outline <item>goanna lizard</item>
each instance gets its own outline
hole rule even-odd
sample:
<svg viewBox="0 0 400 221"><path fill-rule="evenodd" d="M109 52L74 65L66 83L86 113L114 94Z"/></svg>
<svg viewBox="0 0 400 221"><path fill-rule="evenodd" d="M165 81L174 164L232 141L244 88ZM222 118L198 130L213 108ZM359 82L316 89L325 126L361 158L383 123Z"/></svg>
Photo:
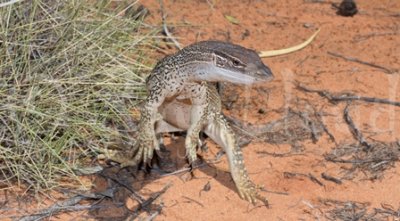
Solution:
<svg viewBox="0 0 400 221"><path fill-rule="evenodd" d="M254 84L268 81L273 78L272 72L261 60L259 56L255 51L233 44L217 41L203 41L186 47L180 51L159 61L146 80L146 86L149 94L142 109L139 127L138 145L133 150L132 155L116 156L110 158L115 161L120 162L122 167L132 165L136 165L142 161L146 163L153 157L154 150L159 151L159 144L155 133L188 130L185 142L186 153L190 164L197 160L196 150L200 131L204 131L210 138L223 147L228 157L231 174L241 197L253 203L257 199L267 201L258 194L257 188L249 178L244 164L242 152L236 142L234 133L221 112L221 101L214 84L210 82L228 82L236 84ZM190 100L190 107L182 100ZM281 54L293 52L289 50Z"/></svg>

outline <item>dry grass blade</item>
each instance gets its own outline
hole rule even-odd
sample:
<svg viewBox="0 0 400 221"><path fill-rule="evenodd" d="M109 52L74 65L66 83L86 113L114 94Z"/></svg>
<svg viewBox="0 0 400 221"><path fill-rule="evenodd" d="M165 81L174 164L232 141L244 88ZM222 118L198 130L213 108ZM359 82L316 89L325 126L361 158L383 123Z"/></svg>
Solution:
<svg viewBox="0 0 400 221"><path fill-rule="evenodd" d="M10 0L10 1L2 3L0 3L0 8L3 7L11 5L16 3L20 1L23 1L21 0Z"/></svg>
<svg viewBox="0 0 400 221"><path fill-rule="evenodd" d="M147 63L145 46L150 46L154 30L144 30L141 21L128 19L121 15L135 1L122 1L117 8L109 5L110 1L94 1L35 0L22 1L0 9L0 179L0 183L12 184L15 180L21 183L28 183L30 188L38 190L44 187L49 188L59 184L55 181L62 175L75 176L72 169L80 166L84 158L96 156L99 148L110 146L115 139L122 139L131 142L127 133L120 133L129 129L124 120L129 115L129 109L144 95L143 77L140 73L150 69L143 63Z"/></svg>

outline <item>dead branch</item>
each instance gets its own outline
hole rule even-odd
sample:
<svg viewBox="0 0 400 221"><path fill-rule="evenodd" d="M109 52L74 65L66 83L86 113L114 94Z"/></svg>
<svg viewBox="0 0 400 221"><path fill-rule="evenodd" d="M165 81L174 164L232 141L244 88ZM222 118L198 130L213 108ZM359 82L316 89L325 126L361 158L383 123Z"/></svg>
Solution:
<svg viewBox="0 0 400 221"><path fill-rule="evenodd" d="M181 50L182 48L179 43L172 35L169 31L166 23L166 19L167 15L164 12L164 7L163 0L159 0L160 8L161 11L162 21L163 30L170 41L172 41L177 48L177 49Z"/></svg>
<svg viewBox="0 0 400 221"><path fill-rule="evenodd" d="M358 42L366 40L373 37L385 36L392 35L396 35L400 34L399 32L387 32L383 33L372 33L365 35L356 35L353 41L354 42Z"/></svg>
<svg viewBox="0 0 400 221"><path fill-rule="evenodd" d="M378 162L379 163L383 161L383 162L388 161L388 162L394 160L393 158L379 159L354 159L348 160L340 159L336 159L329 157L325 157L326 160L329 161L336 163L344 163L359 164L376 163Z"/></svg>
<svg viewBox="0 0 400 221"><path fill-rule="evenodd" d="M326 218L329 220L369 220L371 219L366 219L369 214L367 212L367 208L369 205L369 203L363 203L352 201L342 201L327 199L319 199L320 203L321 203L328 208L324 208L324 213L326 213Z"/></svg>
<svg viewBox="0 0 400 221"><path fill-rule="evenodd" d="M382 203L381 206L383 208L371 208L371 203L367 202L345 201L341 201L329 199L319 199L319 202L323 205L319 207L325 215L328 220L390 220L397 220L400 216L400 207L397 211L391 205Z"/></svg>
<svg viewBox="0 0 400 221"><path fill-rule="evenodd" d="M342 184L342 181L339 179L326 174L327 173L321 173L321 177L326 180L329 181L333 182L337 184Z"/></svg>
<svg viewBox="0 0 400 221"><path fill-rule="evenodd" d="M151 221L155 219L156 217L157 216L158 216L160 212L158 211L155 212L150 215L150 216L145 219L145 221Z"/></svg>
<svg viewBox="0 0 400 221"><path fill-rule="evenodd" d="M279 153L271 152L273 153L266 151L256 151L257 154L262 154L269 155L273 157L280 157L278 158L288 157L300 155L304 155L306 154L298 153L294 153L291 151L284 153Z"/></svg>
<svg viewBox="0 0 400 221"><path fill-rule="evenodd" d="M91 199L100 199L104 198L104 196L95 194L96 195L90 195L90 197L79 195L70 198L64 201L55 204L47 208L37 212L33 214L28 215L21 218L20 221L29 221L40 220L64 211L78 211L82 210L91 209L101 208L104 206L84 205L76 205L79 203L83 200L90 198Z"/></svg>
<svg viewBox="0 0 400 221"><path fill-rule="evenodd" d="M397 218L400 218L400 208L397 209L397 211L393 208L394 207L388 204L384 204L382 203L381 205L382 209L378 208L374 208L374 212L378 214L381 214L390 215Z"/></svg>
<svg viewBox="0 0 400 221"><path fill-rule="evenodd" d="M291 172L284 172L284 177L286 178L303 177L309 178L312 182L316 183L321 186L323 186L325 185L314 176L311 173L307 174Z"/></svg>
<svg viewBox="0 0 400 221"><path fill-rule="evenodd" d="M395 142L388 143L382 142L373 142L369 143L372 147L369 151L365 151L363 147L358 142L354 144L344 144L340 145L336 148L332 149L330 153L324 154L325 159L331 162L338 163L351 164L350 167L345 166L340 168L347 174L345 177L341 177L340 179L348 179L347 175L351 175L352 179L357 172L361 172L368 177L366 179L377 179L383 177L383 172L388 169L393 167L400 158L400 152L399 145Z"/></svg>
<svg viewBox="0 0 400 221"><path fill-rule="evenodd" d="M349 111L349 104L347 104L344 110L344 118L349 127L350 130L353 135L358 141L360 144L364 146L366 151L370 150L372 147L365 139L361 132L360 131L356 126L354 122L350 116Z"/></svg>
<svg viewBox="0 0 400 221"><path fill-rule="evenodd" d="M328 138L337 145L337 144L336 140L334 136L328 129L324 123L323 123L321 114L319 112L315 112L315 114L318 120L320 121L321 125L321 126L326 134L330 137Z"/></svg>
<svg viewBox="0 0 400 221"><path fill-rule="evenodd" d="M147 200L143 201L143 203L139 204L139 206L137 207L135 212L139 211L141 209L145 208L151 204L163 194L172 186L172 183L168 183L168 184L164 186L162 190L151 195Z"/></svg>
<svg viewBox="0 0 400 221"><path fill-rule="evenodd" d="M304 0L304 3L318 3L327 4L331 4L331 2L330 1L320 0Z"/></svg>
<svg viewBox="0 0 400 221"><path fill-rule="evenodd" d="M168 173L162 174L161 177L169 176L174 175L185 172L188 172L194 169L202 167L208 165L208 163L204 162L203 163L196 165L195 165L191 167L184 167L175 171Z"/></svg>
<svg viewBox="0 0 400 221"><path fill-rule="evenodd" d="M308 117L306 113L302 112L300 114L301 119L302 117L304 121L304 122L309 128L311 132L312 137L311 135L311 137L313 142L314 143L318 142L319 137L318 132L317 132L315 123Z"/></svg>
<svg viewBox="0 0 400 221"><path fill-rule="evenodd" d="M77 204L82 200L86 198L83 196L75 196L59 203L57 203L50 207L38 212L38 213L32 215L26 216L20 219L20 221L31 221L35 220L42 219L49 216L53 214L56 214L62 211L67 207L73 206Z"/></svg>
<svg viewBox="0 0 400 221"><path fill-rule="evenodd" d="M193 202L197 204L198 205L199 205L204 208L204 205L198 201L188 197L184 196L181 197L184 198L188 200L190 201L188 202Z"/></svg>
<svg viewBox="0 0 400 221"><path fill-rule="evenodd" d="M109 179L118 184L126 189L130 192L131 192L133 197L139 204L143 204L144 203L144 199L140 194L135 191L128 185L121 181L116 178L110 176L102 173L100 173L100 176L105 177L103 178Z"/></svg>
<svg viewBox="0 0 400 221"><path fill-rule="evenodd" d="M261 188L259 189L263 192L276 194L281 195L289 195L289 193L288 192L284 192L274 191L266 190L265 188Z"/></svg>
<svg viewBox="0 0 400 221"><path fill-rule="evenodd" d="M168 173L162 174L161 177L170 176L170 175L174 175L185 172L189 172L197 168L203 167L209 165L207 166L213 167L210 165L215 164L216 164L220 162L220 158L226 153L223 151L219 151L214 159L210 160L208 160L205 162L204 162L187 167L184 167L175 171Z"/></svg>
<svg viewBox="0 0 400 221"><path fill-rule="evenodd" d="M338 95L335 95L325 90L310 89L298 83L296 86L299 90L307 92L316 93L322 97L326 98L327 99L331 102L355 101L361 101L371 103L375 103L392 105L400 107L400 102L396 101L392 101L387 99L370 97L366 97L357 95L347 94L343 93Z"/></svg>
<svg viewBox="0 0 400 221"><path fill-rule="evenodd" d="M145 219L145 221L151 221L155 219L161 212L164 207L164 203L160 203L160 205L158 205L155 212L150 215L150 216ZM134 220L134 217L131 217L133 218L128 220Z"/></svg>
<svg viewBox="0 0 400 221"><path fill-rule="evenodd" d="M393 74L394 72L394 71L388 68L384 67L383 66L368 62L364 61L358 59L353 57L349 57L336 53L328 51L327 53L332 56L336 57L341 58L348 61L354 62L365 65L379 69L383 71L388 74Z"/></svg>
<svg viewBox="0 0 400 221"><path fill-rule="evenodd" d="M316 183L321 186L323 186L325 185L314 176L310 173L309 172L308 176L310 179L312 181Z"/></svg>

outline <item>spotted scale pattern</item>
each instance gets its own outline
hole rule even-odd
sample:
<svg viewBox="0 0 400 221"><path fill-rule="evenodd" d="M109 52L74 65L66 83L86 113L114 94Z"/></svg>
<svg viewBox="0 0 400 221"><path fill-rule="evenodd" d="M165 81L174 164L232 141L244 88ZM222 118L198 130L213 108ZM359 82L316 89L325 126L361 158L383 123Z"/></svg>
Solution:
<svg viewBox="0 0 400 221"><path fill-rule="evenodd" d="M128 155L116 155L110 159L121 163L121 167L135 165L141 162L149 162L152 158L155 151L159 151L159 143L156 137L155 126L157 121L169 121L161 116L158 111L164 105L172 105L188 98L191 102L190 109L190 116L186 119L188 127L183 129L187 130L187 136L185 142L186 154L190 163L196 162L196 149L199 138L199 134L202 130L223 147L227 154L232 176L241 197L251 202L261 198L258 194L256 186L252 183L245 168L242 153L236 142L234 133L221 113L221 102L215 87L211 82L249 83L256 83L272 79L272 74L268 67L263 64L256 52L230 43L214 41L207 41L194 44L183 49L176 54L168 56L159 61L146 80L148 95L142 108L137 141L137 145L130 150ZM175 116L180 116L178 111Z"/></svg>

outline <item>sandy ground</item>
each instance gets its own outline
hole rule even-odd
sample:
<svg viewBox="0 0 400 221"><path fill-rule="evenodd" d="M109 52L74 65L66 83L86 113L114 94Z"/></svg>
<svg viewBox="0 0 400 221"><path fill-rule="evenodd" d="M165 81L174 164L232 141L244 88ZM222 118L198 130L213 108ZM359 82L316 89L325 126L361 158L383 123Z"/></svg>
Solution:
<svg viewBox="0 0 400 221"><path fill-rule="evenodd" d="M295 146L287 144L273 144L256 139L243 149L246 165L252 180L269 191L261 194L269 199L270 207L265 207L259 201L255 206L239 198L229 172L225 157L218 163L196 169L193 174L187 173L166 177L137 175L131 182L133 188L146 198L171 182L171 187L157 199L155 204L163 207L160 214L141 212L139 218L145 218L153 214L156 220L327 220L329 209L321 200L354 201L368 203L368 211L388 205L395 209L400 208L400 164L396 163L378 179L373 179L360 172L351 179L345 179L339 184L323 179L320 173L325 173L337 178L343 177L343 168L349 164L332 163L325 160L324 155L340 144L356 142L343 116L346 102L332 103L315 93L306 93L295 88L297 82L309 88L323 90L334 93L345 92L365 96L400 101L400 0L358 1L359 13L353 17L343 17L336 14L336 10L326 1L286 0L282 1L264 0L229 1L219 0L210 1L176 0L165 1L164 12L168 15L166 20L171 32L183 46L200 40L215 39L229 41L258 51L285 48L302 42L317 30L322 29L313 43L303 50L287 55L262 59L276 75L273 81L255 88L235 88L239 97L226 114L248 123L263 124L282 118L289 108L303 111L311 109L321 113L323 122L329 132L335 137L336 143L330 140L328 134L323 134L315 143L311 139L297 142ZM392 105L352 102L349 112L354 122L369 142L376 141L392 142L400 139L400 108ZM77 212L51 217L51 220L84 220L88 219L111 220L122 220L127 218L127 210L115 207L87 212ZM177 169L184 166L184 138L173 139L166 137L166 144ZM145 22L155 25L161 24L160 7L157 0L143 0L139 1L151 12ZM389 71L332 56L328 52L355 58L384 67ZM202 154L205 159L213 159L219 148L208 139L209 152ZM122 202L133 211L137 204L127 192ZM103 178L93 178L97 190L104 190L108 185ZM288 172L309 175L317 179L320 184L306 176L287 177ZM263 150L272 153L284 153L291 151L297 154L279 155L260 154ZM172 52L177 49L172 47L159 49L158 58L163 56L162 51ZM226 16L234 17L239 24L233 24ZM384 220L396 220L393 216Z"/></svg>

